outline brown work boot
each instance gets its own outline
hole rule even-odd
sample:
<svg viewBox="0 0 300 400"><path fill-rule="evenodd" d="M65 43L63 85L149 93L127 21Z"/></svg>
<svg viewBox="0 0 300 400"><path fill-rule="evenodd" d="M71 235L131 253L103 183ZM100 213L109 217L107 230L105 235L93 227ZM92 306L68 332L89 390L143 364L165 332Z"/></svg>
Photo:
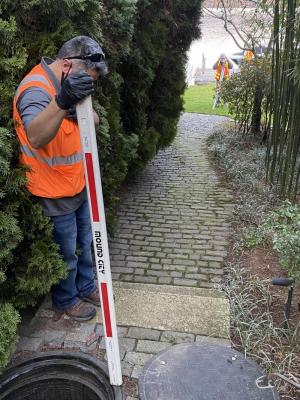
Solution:
<svg viewBox="0 0 300 400"><path fill-rule="evenodd" d="M98 288L96 288L93 292L86 296L82 298L82 300L90 303L96 306L101 306L100 297Z"/></svg>
<svg viewBox="0 0 300 400"><path fill-rule="evenodd" d="M81 300L77 300L79 301L69 308L65 310L65 314L76 321L82 322L85 321L91 320L96 315L96 311L93 307L88 305Z"/></svg>

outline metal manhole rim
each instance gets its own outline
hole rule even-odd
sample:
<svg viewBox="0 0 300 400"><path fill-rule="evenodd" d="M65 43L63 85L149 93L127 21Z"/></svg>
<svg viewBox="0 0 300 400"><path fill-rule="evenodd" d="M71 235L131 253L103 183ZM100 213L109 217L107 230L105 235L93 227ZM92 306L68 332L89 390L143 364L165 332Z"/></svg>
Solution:
<svg viewBox="0 0 300 400"><path fill-rule="evenodd" d="M110 385L107 365L96 357L90 354L78 351L58 350L54 351L41 352L27 355L19 359L13 360L3 372L3 374L0 378L0 388L11 385L14 379L18 379L19 375L17 370L20 370L20 375L25 377L35 370L37 371L48 367L49 362L54 364L49 366L54 369L56 364L57 368L63 365L69 368L79 369L84 369L88 370L90 374L95 376L103 386L105 388L110 387L114 400L122 400L122 387L119 387ZM2 399L1 394L0 399Z"/></svg>

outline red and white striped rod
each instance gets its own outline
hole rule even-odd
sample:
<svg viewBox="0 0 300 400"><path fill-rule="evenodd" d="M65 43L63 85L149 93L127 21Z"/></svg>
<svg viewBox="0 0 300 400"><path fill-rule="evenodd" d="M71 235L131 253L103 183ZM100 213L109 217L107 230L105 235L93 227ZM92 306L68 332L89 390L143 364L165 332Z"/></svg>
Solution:
<svg viewBox="0 0 300 400"><path fill-rule="evenodd" d="M97 146L92 104L91 95L78 104L76 108L81 140L82 149L84 156L84 164L87 190L90 209L90 213L93 235L93 241L99 289L101 296L101 304L106 343L106 349L110 381L112 385L118 386L122 385L122 377L117 330L110 264L105 215L103 196Z"/></svg>

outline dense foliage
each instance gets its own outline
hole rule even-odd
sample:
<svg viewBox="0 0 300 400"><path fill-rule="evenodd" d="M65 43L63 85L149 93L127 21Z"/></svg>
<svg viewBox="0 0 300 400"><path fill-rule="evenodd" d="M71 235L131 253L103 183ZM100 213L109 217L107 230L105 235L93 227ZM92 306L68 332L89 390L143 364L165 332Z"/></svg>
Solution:
<svg viewBox="0 0 300 400"><path fill-rule="evenodd" d="M288 271L289 276L300 279L300 205L292 204L287 200L282 202L275 189L268 185L265 178L266 174L265 160L267 149L266 145L261 145L260 140L254 137L243 137L231 129L226 130L222 129L214 132L209 139L209 148L221 168L229 179L229 184L236 194L236 214L238 225L242 228L243 246L250 247L261 245L272 248L277 252L280 265Z"/></svg>
<svg viewBox="0 0 300 400"><path fill-rule="evenodd" d="M222 91L223 101L229 104L229 108L237 123L238 130L243 133L260 133L263 126L263 141L268 143L268 150L266 154L267 178L270 184L277 188L281 195L295 201L299 195L300 175L300 134L299 123L300 101L300 49L299 45L300 39L300 0L277 0L272 3L272 9L268 3L266 11L268 15L268 24L271 17L273 18L272 31L266 52L267 56L261 59L255 59L248 63L244 62L239 73L234 75L229 81L224 83ZM256 4L255 8L257 13L260 5Z"/></svg>
<svg viewBox="0 0 300 400"><path fill-rule="evenodd" d="M271 62L268 56L265 58L257 58L242 64L239 73L233 74L229 80L224 82L222 86L222 100L229 105L229 112L233 115L239 130L244 134L261 132L261 121L265 131L269 128L268 124L269 112L268 108L271 89Z"/></svg>
<svg viewBox="0 0 300 400"><path fill-rule="evenodd" d="M230 126L226 129L218 129L209 137L209 149L217 162L219 167L229 179L229 184L236 196L236 214L238 225L259 225L264 215L278 205L278 198L275 190L266 184L265 178L266 174L265 164L266 146L260 143L260 139L255 136L241 136L234 128Z"/></svg>
<svg viewBox="0 0 300 400"><path fill-rule="evenodd" d="M52 284L65 275L66 268L59 255L57 247L52 242L52 226L43 215L39 206L32 201L25 190L23 172L17 163L17 147L11 117L12 101L15 90L22 77L44 56L54 57L63 42L79 34L90 35L102 44L108 60L110 75L98 83L94 98L94 106L100 117L100 126L98 132L99 152L106 203L110 214L116 201L116 191L127 175L130 168L143 165L162 147L168 145L175 136L177 122L182 106L182 94L184 87L185 53L193 39L199 35L200 0L153 1L147 0L52 0L2 0L0 6L0 189L0 291L1 295L0 320L0 368L6 363L7 354L14 340L15 329L18 319L12 306L22 307L36 302L37 297L48 292Z"/></svg>
<svg viewBox="0 0 300 400"><path fill-rule="evenodd" d="M299 347L299 324L294 326L292 321L290 321L288 330L281 324L281 319L278 312L278 301L279 295L274 296L274 292L268 280L247 271L247 268L243 268L243 261L239 259L227 265L225 277L220 288L226 295L230 303L230 310L231 332L232 347L243 353L245 357L250 357L256 361L266 373L278 373L284 376L290 376L295 383L299 381L299 364L300 360ZM297 399L296 388L282 380L273 379L272 383L276 388L279 394L279 399ZM281 304L284 310L284 299Z"/></svg>
<svg viewBox="0 0 300 400"><path fill-rule="evenodd" d="M6 365L8 361L9 353L14 347L17 339L16 335L17 325L20 319L18 313L15 309L11 304L5 303L7 304L0 304L0 324L1 328L0 333L0 371Z"/></svg>
<svg viewBox="0 0 300 400"><path fill-rule="evenodd" d="M300 210L299 206L291 204L289 201L285 201L277 210L271 212L265 216L259 226L245 231L245 242L247 246L252 247L261 244L270 245L278 253L280 266L286 269L291 277L298 279L300 278L300 271L299 267L300 263Z"/></svg>
<svg viewBox="0 0 300 400"><path fill-rule="evenodd" d="M273 114L272 123L272 129L268 144L267 162L268 172L268 178L270 182L278 187L281 194L294 200L299 192L300 178L300 131L299 124L300 102L300 49L299 45L300 39L300 0L287 0L289 1L276 0L274 7L274 32L273 61L272 92L271 105Z"/></svg>
<svg viewBox="0 0 300 400"><path fill-rule="evenodd" d="M195 1L182 1L162 2L158 0L140 0L137 4L139 18L137 20L132 41L132 50L129 57L121 68L121 73L124 79L122 98L122 112L125 130L129 133L134 132L139 136L138 155L135 164L142 165L152 158L159 148L166 146L172 141L176 133L176 127L180 112L183 108L183 102L181 96L185 87L185 70L186 54L192 38L196 38L199 34L199 4Z"/></svg>

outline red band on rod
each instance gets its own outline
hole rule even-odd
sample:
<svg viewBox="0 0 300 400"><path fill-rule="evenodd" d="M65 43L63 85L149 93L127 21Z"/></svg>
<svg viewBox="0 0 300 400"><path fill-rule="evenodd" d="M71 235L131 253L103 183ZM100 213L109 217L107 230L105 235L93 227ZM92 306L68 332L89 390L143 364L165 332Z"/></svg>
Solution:
<svg viewBox="0 0 300 400"><path fill-rule="evenodd" d="M90 153L85 153L86 164L87 170L88 179L90 195L92 212L92 217L94 222L100 222L98 205L97 199L95 183L94 171L92 158L92 154Z"/></svg>
<svg viewBox="0 0 300 400"><path fill-rule="evenodd" d="M112 331L110 313L108 297L107 284L105 283L101 283L101 290L103 309L105 321L106 333L107 338L108 337L112 337Z"/></svg>

